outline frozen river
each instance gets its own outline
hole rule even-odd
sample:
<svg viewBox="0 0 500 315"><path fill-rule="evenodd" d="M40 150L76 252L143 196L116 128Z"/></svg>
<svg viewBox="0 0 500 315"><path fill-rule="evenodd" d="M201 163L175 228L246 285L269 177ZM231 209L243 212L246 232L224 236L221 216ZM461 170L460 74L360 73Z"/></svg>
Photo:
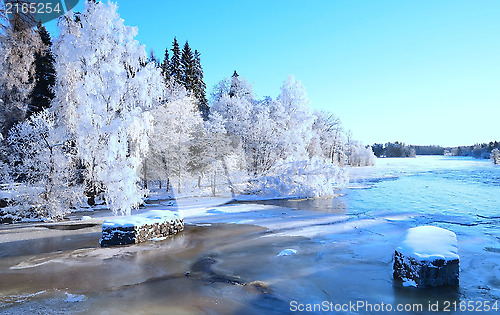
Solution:
<svg viewBox="0 0 500 315"><path fill-rule="evenodd" d="M441 311L448 305L451 314L462 303L472 302L482 307L486 301L491 305L500 299L500 168L487 161L446 157L419 157L415 159L379 159L375 167L350 169L351 184L334 199L291 200L233 203L221 206L202 206L192 201L178 201L176 208L160 203L154 207L181 210L187 224L185 232L166 240L116 248L98 248L100 225L81 226L78 230L62 230L34 224L0 227L0 313L77 313L100 314L128 313L161 314L282 314L317 304L316 313L353 304L360 305L337 313L371 313L367 307L398 306L428 311L429 305L437 305ZM460 286L456 288L417 289L403 287L392 279L393 252L406 229L420 225L434 225L454 231L458 237L460 260ZM30 234L32 238L18 236Z"/></svg>

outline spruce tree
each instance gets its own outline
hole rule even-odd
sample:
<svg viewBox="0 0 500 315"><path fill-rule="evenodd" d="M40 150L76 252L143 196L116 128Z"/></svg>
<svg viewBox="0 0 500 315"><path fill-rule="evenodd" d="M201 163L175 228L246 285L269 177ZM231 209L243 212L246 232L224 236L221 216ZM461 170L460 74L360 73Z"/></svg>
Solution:
<svg viewBox="0 0 500 315"><path fill-rule="evenodd" d="M181 59L180 61L181 55L179 45L176 38L175 37L173 43L172 54L173 54L169 65L170 73L170 77L174 79L174 81L180 84L182 84L182 78Z"/></svg>
<svg viewBox="0 0 500 315"><path fill-rule="evenodd" d="M154 53L154 51L155 50L151 49L148 57L148 63L153 62L155 66L155 67L159 67L160 66L160 62L156 57Z"/></svg>
<svg viewBox="0 0 500 315"><path fill-rule="evenodd" d="M200 58L200 54L196 49L194 55L193 79L192 90L195 97L197 101L198 108L204 120L208 120L209 112L208 102L206 96L206 85L203 79L204 73L203 75L203 70L201 64Z"/></svg>
<svg viewBox="0 0 500 315"><path fill-rule="evenodd" d="M236 70L235 70L231 78L231 85L229 93L229 96L232 97L236 96L236 92L239 88L239 76Z"/></svg>
<svg viewBox="0 0 500 315"><path fill-rule="evenodd" d="M193 71L194 65L194 59L193 54L187 40L182 50L181 61L181 71L182 73L181 80L187 91L192 92L193 90L193 79L194 75Z"/></svg>
<svg viewBox="0 0 500 315"><path fill-rule="evenodd" d="M166 82L167 81L168 81L170 77L170 63L169 59L168 48L166 48L165 51L165 55L163 61L161 65L162 74Z"/></svg>
<svg viewBox="0 0 500 315"><path fill-rule="evenodd" d="M55 83L56 73L54 66L54 57L51 50L52 44L50 35L44 26L39 21L37 29L37 32L42 42L43 47L40 51L35 53L35 85L30 94L30 102L27 113L27 117L40 112L46 108L50 107L50 103L54 97L52 89Z"/></svg>

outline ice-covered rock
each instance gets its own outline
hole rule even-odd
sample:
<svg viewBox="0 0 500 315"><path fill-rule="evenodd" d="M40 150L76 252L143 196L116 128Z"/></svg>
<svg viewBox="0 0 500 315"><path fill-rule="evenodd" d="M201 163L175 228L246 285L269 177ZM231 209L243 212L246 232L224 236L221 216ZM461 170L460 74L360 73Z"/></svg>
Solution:
<svg viewBox="0 0 500 315"><path fill-rule="evenodd" d="M409 229L404 239L395 251L394 272L394 278L401 280L405 284L417 287L451 285L459 285L459 260L457 240L455 233L448 230L432 226L422 226Z"/></svg>
<svg viewBox="0 0 500 315"><path fill-rule="evenodd" d="M284 249L286 250L282 250L277 256L286 256L295 255L297 252L297 250L293 249Z"/></svg>
<svg viewBox="0 0 500 315"><path fill-rule="evenodd" d="M100 241L101 247L139 243L149 240L156 239L170 235L176 234L184 229L184 223L182 218L177 214L170 211L162 210L152 210L142 214L119 217L114 219L104 221L102 228L102 235Z"/></svg>

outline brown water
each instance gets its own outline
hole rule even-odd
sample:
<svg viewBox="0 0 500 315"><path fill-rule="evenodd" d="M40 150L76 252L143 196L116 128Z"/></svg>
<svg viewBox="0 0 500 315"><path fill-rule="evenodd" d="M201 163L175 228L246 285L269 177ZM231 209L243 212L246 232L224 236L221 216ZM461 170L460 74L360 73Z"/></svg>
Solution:
<svg viewBox="0 0 500 315"><path fill-rule="evenodd" d="M394 285L392 279L392 252L395 245L387 242L389 235L377 233L377 225L345 233L336 233L337 226L347 226L344 221L329 224L312 225L307 228L325 229L335 233L325 237L314 238L280 235L291 227L285 223L282 228L268 229L252 225L218 223L207 226L187 225L185 231L166 240L113 248L99 248L100 225L69 232L27 225L22 229L39 231L45 229L48 237L0 244L0 272L2 276L0 287L0 311L9 314L44 313L57 314L77 313L90 314L277 314L290 313L290 301L305 303L321 303L325 301L344 303L361 299L375 303L392 303L421 302L427 305L429 297L441 300L457 300L459 294L453 290L436 290L416 294ZM292 218L306 222L315 213L276 207L261 215L286 222ZM290 256L276 256L285 248L296 248L297 254ZM2 230L3 235L16 233L19 229ZM255 213L247 213L246 217L256 217ZM378 226L387 233L387 227ZM64 234L52 237L54 233Z"/></svg>

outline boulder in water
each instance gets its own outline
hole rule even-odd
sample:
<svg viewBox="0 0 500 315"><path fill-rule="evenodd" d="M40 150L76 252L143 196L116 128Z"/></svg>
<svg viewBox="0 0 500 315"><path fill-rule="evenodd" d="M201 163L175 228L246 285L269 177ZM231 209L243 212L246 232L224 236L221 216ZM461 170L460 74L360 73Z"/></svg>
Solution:
<svg viewBox="0 0 500 315"><path fill-rule="evenodd" d="M432 287L448 285L457 286L459 283L459 260L457 239L455 233L448 230L432 226L423 226L409 229L404 239L395 251L394 272L394 278L403 281L403 285L407 286L424 287Z"/></svg>

